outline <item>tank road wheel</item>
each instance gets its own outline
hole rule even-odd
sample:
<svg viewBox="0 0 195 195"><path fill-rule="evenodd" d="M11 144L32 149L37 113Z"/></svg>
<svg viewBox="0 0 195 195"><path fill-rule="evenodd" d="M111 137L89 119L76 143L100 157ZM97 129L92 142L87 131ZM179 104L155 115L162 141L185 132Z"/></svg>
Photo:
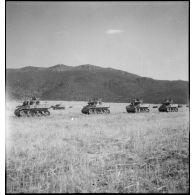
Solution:
<svg viewBox="0 0 195 195"><path fill-rule="evenodd" d="M96 109L95 112L96 114L100 114L100 109Z"/></svg>
<svg viewBox="0 0 195 195"><path fill-rule="evenodd" d="M99 114L103 114L103 110L101 108L99 111Z"/></svg>
<svg viewBox="0 0 195 195"><path fill-rule="evenodd" d="M50 114L51 113L47 110L45 111L44 112L45 116L49 116Z"/></svg>
<svg viewBox="0 0 195 195"><path fill-rule="evenodd" d="M106 109L105 108L105 113L108 114L110 113L110 110Z"/></svg>
<svg viewBox="0 0 195 195"><path fill-rule="evenodd" d="M20 117L20 112L17 110L14 111L15 116Z"/></svg>
<svg viewBox="0 0 195 195"><path fill-rule="evenodd" d="M37 116L39 115L38 111L34 111L36 117Z"/></svg>
<svg viewBox="0 0 195 195"><path fill-rule="evenodd" d="M20 116L22 117L26 116L25 112L22 110L20 112Z"/></svg>
<svg viewBox="0 0 195 195"><path fill-rule="evenodd" d="M89 109L88 114L93 114L93 110L91 109Z"/></svg>
<svg viewBox="0 0 195 195"><path fill-rule="evenodd" d="M30 117L31 116L30 111L29 109L26 114L27 114L27 117Z"/></svg>
<svg viewBox="0 0 195 195"><path fill-rule="evenodd" d="M44 111L43 110L39 110L40 116L44 116Z"/></svg>
<svg viewBox="0 0 195 195"><path fill-rule="evenodd" d="M45 115L44 110L41 110L39 111L41 116L44 116Z"/></svg>
<svg viewBox="0 0 195 195"><path fill-rule="evenodd" d="M42 116L46 116L46 114L44 110L43 110L41 111L40 111L42 115Z"/></svg>
<svg viewBox="0 0 195 195"><path fill-rule="evenodd" d="M102 110L103 113L107 113L107 110L105 109Z"/></svg>
<svg viewBox="0 0 195 195"><path fill-rule="evenodd" d="M178 112L178 108L176 106L175 111L176 112Z"/></svg>
<svg viewBox="0 0 195 195"><path fill-rule="evenodd" d="M104 110L102 108L99 113L102 114L104 113Z"/></svg>
<svg viewBox="0 0 195 195"><path fill-rule="evenodd" d="M21 112L17 110L17 111L14 112L14 113L17 117L21 117L20 113Z"/></svg>
<svg viewBox="0 0 195 195"><path fill-rule="evenodd" d="M43 114L44 116L43 111L39 110L40 117L41 116L43 116Z"/></svg>
<svg viewBox="0 0 195 195"><path fill-rule="evenodd" d="M42 114L41 115L40 111L35 111L36 115L36 116L40 117Z"/></svg>
<svg viewBox="0 0 195 195"><path fill-rule="evenodd" d="M129 109L126 109L127 112L130 113Z"/></svg>
<svg viewBox="0 0 195 195"><path fill-rule="evenodd" d="M31 111L30 114L33 118L36 114L34 111Z"/></svg>
<svg viewBox="0 0 195 195"><path fill-rule="evenodd" d="M146 112L149 112L150 111L149 108L146 108Z"/></svg>
<svg viewBox="0 0 195 195"><path fill-rule="evenodd" d="M42 115L42 116L46 116L46 113L45 112L47 111L43 110L41 111Z"/></svg>

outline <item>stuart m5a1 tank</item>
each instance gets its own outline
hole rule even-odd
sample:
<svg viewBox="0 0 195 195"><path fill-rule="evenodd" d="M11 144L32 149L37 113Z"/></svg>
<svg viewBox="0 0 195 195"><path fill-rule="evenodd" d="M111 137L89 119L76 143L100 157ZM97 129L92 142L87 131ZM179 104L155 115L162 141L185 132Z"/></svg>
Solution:
<svg viewBox="0 0 195 195"><path fill-rule="evenodd" d="M101 114L105 113L109 114L110 113L109 106L107 106L103 105L101 99L93 99L88 101L88 105L84 106L81 111L84 114Z"/></svg>
<svg viewBox="0 0 195 195"><path fill-rule="evenodd" d="M178 112L178 104L173 104L173 100L170 99L166 99L159 108L159 111L162 112Z"/></svg>
<svg viewBox="0 0 195 195"><path fill-rule="evenodd" d="M127 106L126 107L126 111L129 113L146 112L149 112L150 111L149 108L149 104L143 104L143 100L136 98L138 99L132 99L129 105Z"/></svg>
<svg viewBox="0 0 195 195"><path fill-rule="evenodd" d="M26 117L33 116L45 116L50 115L49 108L44 107L40 105L40 101L35 97L30 98L32 99L26 100L24 101L22 105L17 106L14 112L14 113L17 117L21 117L28 116Z"/></svg>

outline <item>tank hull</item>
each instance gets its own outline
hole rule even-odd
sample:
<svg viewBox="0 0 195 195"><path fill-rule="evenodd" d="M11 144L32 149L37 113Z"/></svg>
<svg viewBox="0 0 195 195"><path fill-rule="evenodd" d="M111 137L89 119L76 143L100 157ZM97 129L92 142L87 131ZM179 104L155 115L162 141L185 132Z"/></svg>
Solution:
<svg viewBox="0 0 195 195"><path fill-rule="evenodd" d="M105 114L103 113L108 114L110 113L109 107L96 107L86 106L80 111L84 114Z"/></svg>
<svg viewBox="0 0 195 195"><path fill-rule="evenodd" d="M19 117L23 117L28 116L26 117L39 116L46 116L50 115L50 113L48 109L49 108L17 108L14 112L15 116Z"/></svg>
<svg viewBox="0 0 195 195"><path fill-rule="evenodd" d="M172 106L168 105L170 106L162 105L159 107L159 112L178 112L178 106L176 106L170 105Z"/></svg>
<svg viewBox="0 0 195 195"><path fill-rule="evenodd" d="M149 112L150 111L149 106L144 106L146 107L142 106L134 106L128 105L130 106L126 106L126 111L129 113L140 113Z"/></svg>

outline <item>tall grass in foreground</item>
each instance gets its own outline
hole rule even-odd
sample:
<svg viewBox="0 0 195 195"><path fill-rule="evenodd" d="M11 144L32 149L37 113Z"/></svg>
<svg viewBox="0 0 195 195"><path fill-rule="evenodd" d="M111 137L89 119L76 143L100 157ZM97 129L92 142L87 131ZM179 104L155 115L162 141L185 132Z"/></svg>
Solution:
<svg viewBox="0 0 195 195"><path fill-rule="evenodd" d="M12 116L7 116L7 134L6 143L7 147L6 164L7 193L24 192L51 192L119 192L123 193L138 192L157 192L180 193L189 191L189 136L188 111L184 109L177 113L161 113L131 114L119 112L108 115L96 115L88 116L69 110L61 111L53 111L49 117L27 118L16 118Z"/></svg>

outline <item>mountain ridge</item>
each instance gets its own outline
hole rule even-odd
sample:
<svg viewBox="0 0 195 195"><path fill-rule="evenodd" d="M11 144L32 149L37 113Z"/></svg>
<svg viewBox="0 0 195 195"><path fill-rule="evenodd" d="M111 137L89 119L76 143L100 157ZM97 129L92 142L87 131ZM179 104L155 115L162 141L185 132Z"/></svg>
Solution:
<svg viewBox="0 0 195 195"><path fill-rule="evenodd" d="M46 69L50 70L54 70L61 66L64 66L64 71L71 68L75 68L78 69L78 68L90 66L95 67L102 69L104 69L118 71L129 74L132 74L143 78L147 78L159 81L184 81L188 82L188 81L180 79L170 80L161 79L157 79L150 77L141 76L134 73L131 73L127 71L122 70L109 67L104 67L88 64L84 64L75 66L71 66L62 64L58 64L51 66L47 67L33 66L28 66L17 68L6 68L6 70L11 70L15 71L22 70L48 70Z"/></svg>
<svg viewBox="0 0 195 195"><path fill-rule="evenodd" d="M69 66L62 64L58 64L50 67L36 67L30 66L17 69L6 69L6 93L9 98L14 99L20 99L30 95L36 95L42 99L53 100L75 100L77 101L86 100L92 97L102 97L103 101L122 102L127 102L134 97L142 97L145 102L158 103L168 97L172 97L176 103L188 103L189 95L189 81L175 80L171 81L167 80L156 80L152 78L144 77L124 71L111 68L105 68L89 64L85 64L77 66Z"/></svg>

